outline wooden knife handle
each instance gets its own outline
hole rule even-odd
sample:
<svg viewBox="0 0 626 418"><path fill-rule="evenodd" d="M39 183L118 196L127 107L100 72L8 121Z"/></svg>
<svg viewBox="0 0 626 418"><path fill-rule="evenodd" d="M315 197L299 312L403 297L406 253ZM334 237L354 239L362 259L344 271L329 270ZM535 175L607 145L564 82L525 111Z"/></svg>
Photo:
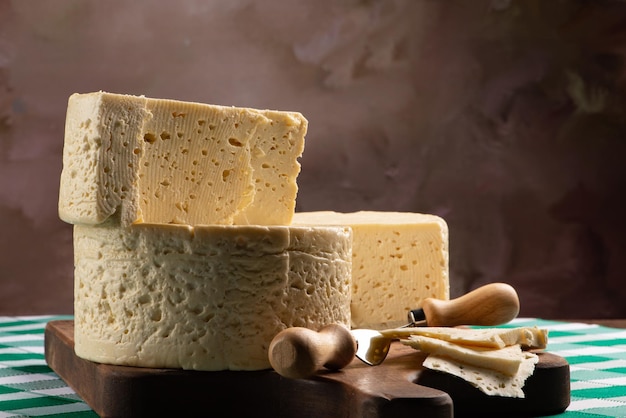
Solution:
<svg viewBox="0 0 626 418"><path fill-rule="evenodd" d="M271 366L282 376L290 378L305 378L311 376L322 367L332 370L338 370L348 365L354 358L356 351L356 341L347 327L337 324L329 324L316 331L302 327L293 327L285 329L275 336L269 347L269 358Z"/></svg>
<svg viewBox="0 0 626 418"><path fill-rule="evenodd" d="M494 326L509 322L518 315L520 307L518 296L514 288L506 283L492 283L476 289L455 299L449 300L440 300L433 298L428 298L423 301L422 308L428 326L446 326L471 325Z"/></svg>

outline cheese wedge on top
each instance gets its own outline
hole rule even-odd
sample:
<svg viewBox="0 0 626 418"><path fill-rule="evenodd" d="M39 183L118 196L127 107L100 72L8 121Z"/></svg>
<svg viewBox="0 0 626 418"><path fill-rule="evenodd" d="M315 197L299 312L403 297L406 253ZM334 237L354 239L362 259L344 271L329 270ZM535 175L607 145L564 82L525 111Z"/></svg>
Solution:
<svg viewBox="0 0 626 418"><path fill-rule="evenodd" d="M74 225L75 278L75 350L78 357L101 363L133 366L201 370L257 370L270 368L268 349L273 337L287 327L297 326L317 329L332 322L350 326L349 306L351 278L351 230L341 227L240 226L200 226L140 224L122 228L114 218L98 225Z"/></svg>
<svg viewBox="0 0 626 418"><path fill-rule="evenodd" d="M380 324L403 321L407 318L407 313L412 309L419 308L425 298L449 299L448 229L445 220L435 215L413 213L365 211L349 213L320 211L318 212L296 212L293 218L293 225L344 225L352 228L353 234L352 300L351 304L352 326L356 328L380 328Z"/></svg>
<svg viewBox="0 0 626 418"><path fill-rule="evenodd" d="M303 153L307 120L299 113L230 107L98 92L85 94L73 94L68 101L59 200L60 219L73 224L99 224L119 212L120 225L127 226L134 223L221 224L244 224L289 225L293 215L297 190L296 178L300 170L298 159Z"/></svg>

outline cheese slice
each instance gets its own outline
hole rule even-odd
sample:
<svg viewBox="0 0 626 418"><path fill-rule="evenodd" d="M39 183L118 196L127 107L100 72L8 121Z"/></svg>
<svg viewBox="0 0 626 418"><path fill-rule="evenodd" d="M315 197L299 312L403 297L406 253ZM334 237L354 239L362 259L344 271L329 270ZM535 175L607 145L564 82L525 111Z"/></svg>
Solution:
<svg viewBox="0 0 626 418"><path fill-rule="evenodd" d="M474 365L470 365L444 357L432 354L427 356L422 365L429 369L454 375L466 381L486 394L492 396L497 396L517 398L525 398L525 394L523 388L527 379L534 373L535 367L539 359L537 355L530 352L524 351L522 354L521 363L517 372L512 376L501 373L488 368L482 368Z"/></svg>
<svg viewBox="0 0 626 418"><path fill-rule="evenodd" d="M318 329L331 322L350 326L351 230L343 227L245 226L198 226L143 224L120 227L118 219L110 219L101 225L74 225L75 283L75 351L79 357L100 363L147 367L178 368L196 370L257 370L269 368L268 350L270 342L277 333L288 327L298 326Z"/></svg>
<svg viewBox="0 0 626 418"><path fill-rule="evenodd" d="M542 349L547 347L548 330L535 327L520 327L507 329L503 328L482 328L477 329L467 328L435 327L407 327L403 328L388 329L380 331L383 337L394 339L401 339L416 335L434 338L460 345L489 348L500 348L518 344L524 348L529 349Z"/></svg>
<svg viewBox="0 0 626 418"><path fill-rule="evenodd" d="M127 226L134 223L223 224L246 224L289 225L292 219L297 191L296 179L300 169L298 158L302 155L307 127L307 120L299 113L241 108L97 92L85 94L73 94L68 100L59 201L60 219L73 224L99 224L119 212L120 225Z"/></svg>
<svg viewBox="0 0 626 418"><path fill-rule="evenodd" d="M481 347L468 347L429 337L415 335L411 335L408 339L401 340L403 344L407 345L426 353L442 357L449 358L467 365L471 365L496 371L509 376L513 376L517 373L522 361L522 351L520 345L512 345L497 349L493 349Z"/></svg>
<svg viewBox="0 0 626 418"><path fill-rule="evenodd" d="M352 326L356 328L380 328L380 324L406 320L408 311L419 307L425 298L449 299L448 230L446 222L438 216L418 213L365 211L349 213L322 211L318 212L296 212L293 218L293 225L349 225L353 231L352 305Z"/></svg>

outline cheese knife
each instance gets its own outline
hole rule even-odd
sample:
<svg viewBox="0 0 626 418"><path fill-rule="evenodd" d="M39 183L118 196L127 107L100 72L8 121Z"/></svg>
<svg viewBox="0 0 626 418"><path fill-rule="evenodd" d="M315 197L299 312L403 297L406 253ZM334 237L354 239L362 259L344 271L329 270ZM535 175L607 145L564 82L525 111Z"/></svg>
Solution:
<svg viewBox="0 0 626 418"><path fill-rule="evenodd" d="M348 365L355 356L365 363L372 366L380 364L386 357L393 338L387 338L378 331L371 329L351 329L339 324L329 324L316 331L302 327L293 327L285 329L275 336L269 347L269 359L272 366L279 374L291 378L303 378L311 376L322 367L332 370L338 370ZM452 327L462 325L474 325L493 326L506 323L515 318L519 312L519 298L514 288L505 283L492 283L481 287L453 300L441 300L427 297L422 303L422 307L408 312L408 323L401 328L428 326Z"/></svg>
<svg viewBox="0 0 626 418"><path fill-rule="evenodd" d="M518 316L520 306L518 295L513 287L505 283L491 283L478 288L455 299L449 300L443 300L432 298L426 298L422 303L422 308L408 311L408 323L400 328L407 328L427 326L436 327L453 327L463 325L496 326L506 323ZM391 343L394 338L388 338L378 331L370 329L353 329L352 334L357 343L356 357L368 365L378 365L385 359ZM406 333L410 333L410 329L406 329Z"/></svg>

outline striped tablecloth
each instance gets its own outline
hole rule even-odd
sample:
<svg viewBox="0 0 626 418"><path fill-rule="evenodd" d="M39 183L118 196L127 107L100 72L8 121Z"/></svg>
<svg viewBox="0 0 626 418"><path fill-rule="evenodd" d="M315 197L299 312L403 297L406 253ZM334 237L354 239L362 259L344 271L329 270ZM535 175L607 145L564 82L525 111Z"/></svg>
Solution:
<svg viewBox="0 0 626 418"><path fill-rule="evenodd" d="M28 316L26 317L0 317L0 418L10 417L53 416L82 417L97 417L90 407L85 403L47 366L44 356L44 332L46 323L51 320L72 318L67 316Z"/></svg>
<svg viewBox="0 0 626 418"><path fill-rule="evenodd" d="M571 368L571 405L565 413L555 416L568 418L579 417L626 417L626 330L611 328L595 325L520 318L502 327L537 326L549 329L549 351L567 359ZM0 317L0 418L41 416L98 417L46 364L44 356L44 331L47 321L72 318L67 316L27 316L23 317Z"/></svg>
<svg viewBox="0 0 626 418"><path fill-rule="evenodd" d="M549 321L533 319L516 319L506 326L537 326L549 329L549 335L547 351L565 358L570 365L571 381L571 402L566 412L554 417L626 417L626 330L590 324Z"/></svg>

